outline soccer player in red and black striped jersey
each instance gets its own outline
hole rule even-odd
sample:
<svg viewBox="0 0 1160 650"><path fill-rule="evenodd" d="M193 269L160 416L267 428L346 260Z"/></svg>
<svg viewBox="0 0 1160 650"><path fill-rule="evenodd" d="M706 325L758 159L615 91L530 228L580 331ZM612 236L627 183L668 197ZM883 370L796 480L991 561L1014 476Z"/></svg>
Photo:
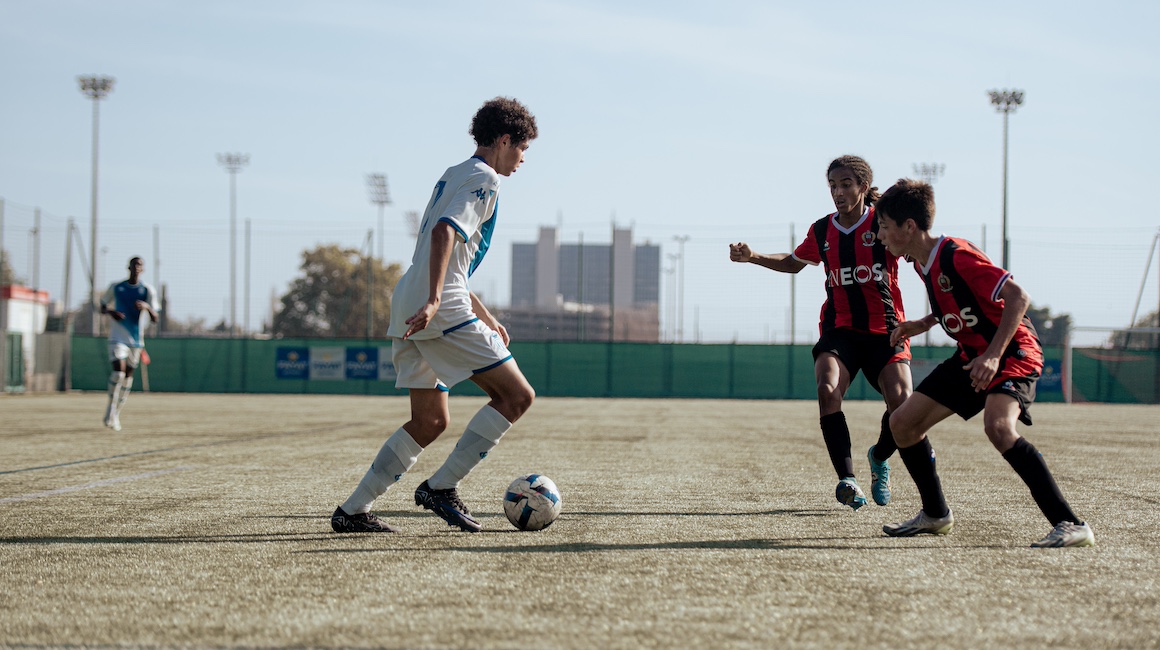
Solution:
<svg viewBox="0 0 1160 650"><path fill-rule="evenodd" d="M930 234L935 211L933 188L925 182L903 179L886 191L877 204L878 237L893 254L908 256L925 283L933 313L920 320L903 322L892 332L891 341L899 342L939 324L959 344L953 356L938 366L891 416L891 425L901 456L920 493L923 508L914 519L882 527L886 535L949 534L955 519L946 503L936 470L934 453L926 434L934 425L955 413L967 420L982 411L986 436L1028 487L1034 500L1054 529L1032 547L1093 546L1092 529L1074 514L1038 450L1015 430L1017 421L1032 425L1029 411L1043 364L1042 348L1026 311L1031 298L1013 279L1010 272L993 264L987 256L966 240Z"/></svg>
<svg viewBox="0 0 1160 650"><path fill-rule="evenodd" d="M897 256L890 254L876 237L878 225L872 204L878 195L870 166L861 157L843 156L832 161L826 173L836 212L817 220L793 254L755 254L745 242L730 244L730 259L735 262L749 262L780 272L797 273L807 265L822 265L826 273L826 299L820 312L820 339L813 349L822 434L839 481L835 493L838 501L857 510L867 501L855 478L849 429L842 408L843 398L860 369L886 402L878 442L867 451L872 476L871 493L877 505L887 505L891 498L888 461L896 447L890 427L890 414L911 394L910 353L907 339L892 345L889 334L904 318L902 300L897 281Z"/></svg>

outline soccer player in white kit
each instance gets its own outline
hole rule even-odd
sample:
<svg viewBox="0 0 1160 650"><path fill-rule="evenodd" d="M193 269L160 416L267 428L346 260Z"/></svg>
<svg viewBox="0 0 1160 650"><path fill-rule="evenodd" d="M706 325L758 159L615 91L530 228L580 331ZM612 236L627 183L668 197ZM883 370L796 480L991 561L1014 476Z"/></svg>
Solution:
<svg viewBox="0 0 1160 650"><path fill-rule="evenodd" d="M371 466L349 498L332 513L331 524L335 532L397 532L394 528L370 512L373 502L399 480L414 465L420 452L446 429L449 421L448 390L466 378L480 386L491 399L471 420L445 463L416 489L414 502L464 531L478 532L482 527L458 496L458 483L485 458L514 422L526 412L536 395L507 348L509 334L468 287L468 279L486 255L496 223L500 176L511 176L523 161L525 151L538 134L534 116L517 100L499 97L485 103L475 114L470 131L478 147L471 158L448 169L435 186L423 218L410 268L405 273L394 290L388 334L392 339L392 355L397 374L396 387L409 389L412 418L385 441Z"/></svg>
<svg viewBox="0 0 1160 650"><path fill-rule="evenodd" d="M113 368L108 381L108 403L104 420L105 426L120 432L119 414L131 390L134 370L140 363L144 344L145 317L155 324L158 320L158 312L160 308L154 288L140 280L144 267L141 257L133 257L128 264L129 278L110 285L100 301L101 314L108 314L112 320L108 338L109 359Z"/></svg>

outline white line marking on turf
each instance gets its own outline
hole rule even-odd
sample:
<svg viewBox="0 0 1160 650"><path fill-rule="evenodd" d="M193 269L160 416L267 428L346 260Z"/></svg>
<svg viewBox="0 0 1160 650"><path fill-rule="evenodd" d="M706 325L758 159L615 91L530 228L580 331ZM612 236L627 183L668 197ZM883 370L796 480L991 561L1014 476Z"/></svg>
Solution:
<svg viewBox="0 0 1160 650"><path fill-rule="evenodd" d="M12 503L53 496L84 490L98 488L120 483L190 470L189 466L176 468L134 475L103 480L83 485L65 487L53 490L4 498L0 498L0 504Z"/></svg>

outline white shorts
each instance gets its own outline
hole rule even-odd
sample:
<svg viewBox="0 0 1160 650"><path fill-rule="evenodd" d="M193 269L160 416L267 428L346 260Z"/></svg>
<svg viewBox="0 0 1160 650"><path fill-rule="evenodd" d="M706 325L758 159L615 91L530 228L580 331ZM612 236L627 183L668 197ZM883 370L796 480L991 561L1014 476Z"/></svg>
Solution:
<svg viewBox="0 0 1160 650"><path fill-rule="evenodd" d="M135 368L139 366L143 348L137 347L129 347L123 343L110 341L108 344L110 363L120 360L125 360L129 368Z"/></svg>
<svg viewBox="0 0 1160 650"><path fill-rule="evenodd" d="M492 369L512 359L512 355L504 344L500 335L477 318L437 338L420 340L392 338L392 358L397 374L395 388L448 390L452 386L476 374Z"/></svg>

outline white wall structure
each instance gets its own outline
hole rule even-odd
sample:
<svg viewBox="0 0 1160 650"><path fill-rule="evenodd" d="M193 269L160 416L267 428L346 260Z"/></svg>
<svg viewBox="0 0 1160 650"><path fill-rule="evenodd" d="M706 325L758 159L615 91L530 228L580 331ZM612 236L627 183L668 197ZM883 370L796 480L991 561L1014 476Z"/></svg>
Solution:
<svg viewBox="0 0 1160 650"><path fill-rule="evenodd" d="M11 285L0 288L0 298L3 302L3 307L0 311L5 322L0 322L0 332L21 332L25 370L24 386L30 384L33 361L35 357L37 337L45 332L49 306L49 295L47 291L38 291L18 285Z"/></svg>

